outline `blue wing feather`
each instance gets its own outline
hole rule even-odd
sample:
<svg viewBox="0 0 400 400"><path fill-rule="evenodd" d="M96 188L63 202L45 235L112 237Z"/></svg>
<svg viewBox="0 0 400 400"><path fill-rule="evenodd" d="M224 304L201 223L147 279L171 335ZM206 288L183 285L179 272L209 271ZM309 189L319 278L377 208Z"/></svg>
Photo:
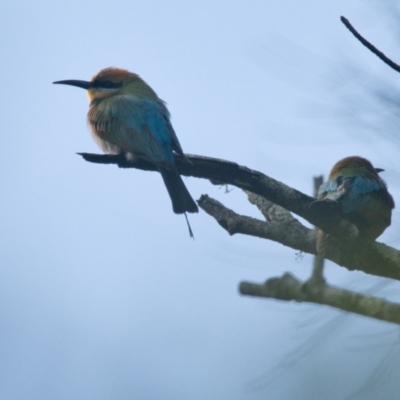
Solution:
<svg viewBox="0 0 400 400"><path fill-rule="evenodd" d="M112 136L109 140L119 145L123 150L137 154L155 163L164 163L173 164L174 160L172 148L173 144L173 138L170 131L169 114L166 108L161 101L157 101L138 98L134 96L118 96L118 98L110 104L110 111L112 116L118 123L113 125Z"/></svg>
<svg viewBox="0 0 400 400"><path fill-rule="evenodd" d="M367 177L358 175L356 176L345 177L341 176L328 180L325 184L321 185L319 192L319 198L324 199L329 199L337 201L341 204L343 212L348 213L356 211L361 207L369 202L372 194L386 188L385 182L373 180Z"/></svg>

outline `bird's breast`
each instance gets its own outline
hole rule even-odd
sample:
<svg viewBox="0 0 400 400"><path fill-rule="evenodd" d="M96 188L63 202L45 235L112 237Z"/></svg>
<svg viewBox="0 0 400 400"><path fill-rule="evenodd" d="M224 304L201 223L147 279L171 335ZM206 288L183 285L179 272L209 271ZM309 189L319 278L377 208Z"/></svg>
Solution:
<svg viewBox="0 0 400 400"><path fill-rule="evenodd" d="M109 110L101 104L91 104L87 117L88 122L92 136L101 149L105 152L111 154L117 154L121 152L122 148L118 142L116 136L119 130L119 123L117 119L113 117Z"/></svg>

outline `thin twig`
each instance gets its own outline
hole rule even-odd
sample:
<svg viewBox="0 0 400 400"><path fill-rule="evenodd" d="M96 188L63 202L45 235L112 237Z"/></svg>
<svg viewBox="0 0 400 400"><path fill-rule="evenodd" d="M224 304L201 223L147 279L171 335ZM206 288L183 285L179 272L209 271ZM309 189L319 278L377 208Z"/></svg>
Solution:
<svg viewBox="0 0 400 400"><path fill-rule="evenodd" d="M397 64L391 60L383 53L379 50L373 45L359 34L351 24L345 17L341 16L341 21L359 41L373 53L378 57L386 64L390 66L393 69L398 72L400 72L400 65Z"/></svg>

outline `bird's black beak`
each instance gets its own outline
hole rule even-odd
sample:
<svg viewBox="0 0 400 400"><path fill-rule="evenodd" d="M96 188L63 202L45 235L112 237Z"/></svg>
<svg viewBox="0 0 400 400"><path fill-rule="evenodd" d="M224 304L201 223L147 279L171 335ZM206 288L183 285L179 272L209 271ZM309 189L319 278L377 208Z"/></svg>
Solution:
<svg viewBox="0 0 400 400"><path fill-rule="evenodd" d="M374 168L377 173L379 173L385 171L384 169L380 168Z"/></svg>
<svg viewBox="0 0 400 400"><path fill-rule="evenodd" d="M62 84L74 86L88 90L89 89L93 87L92 82L85 81L79 80L63 80L61 81L57 81L52 83L55 84Z"/></svg>

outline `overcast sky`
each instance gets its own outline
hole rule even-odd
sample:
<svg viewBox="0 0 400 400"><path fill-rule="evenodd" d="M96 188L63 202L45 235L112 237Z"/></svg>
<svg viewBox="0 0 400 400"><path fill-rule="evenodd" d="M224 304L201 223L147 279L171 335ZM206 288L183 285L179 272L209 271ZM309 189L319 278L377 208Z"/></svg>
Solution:
<svg viewBox="0 0 400 400"><path fill-rule="evenodd" d="M240 297L237 288L241 280L260 282L288 271L305 280L310 271L312 256L297 257L295 251L275 243L242 236L229 237L205 212L189 216L196 240L190 240L184 218L173 213L168 195L159 174L86 163L76 152L100 153L86 126L87 96L81 88L51 85L53 81L67 79L88 80L102 68L114 66L137 72L168 104L173 124L185 152L237 161L311 195L313 175L327 174L334 163L347 155L362 155L386 171L383 175L397 203L400 195L397 175L399 148L345 118L346 104L364 108L362 87L380 77L395 85L398 77L353 38L338 19L343 14L367 37L391 56L398 55L397 27L378 2L298 0L220 1L3 1L0 14L1 82L1 179L0 218L0 399L154 399L177 400L232 399L396 399L399 391L396 360L398 331L394 326L344 314L325 308ZM395 299L398 286L329 264L327 273L330 283ZM192 178L184 181L195 199L207 193L240 213L261 217L238 188L228 193L206 181ZM398 247L397 213L393 224L379 240ZM383 360L385 374L374 373Z"/></svg>

